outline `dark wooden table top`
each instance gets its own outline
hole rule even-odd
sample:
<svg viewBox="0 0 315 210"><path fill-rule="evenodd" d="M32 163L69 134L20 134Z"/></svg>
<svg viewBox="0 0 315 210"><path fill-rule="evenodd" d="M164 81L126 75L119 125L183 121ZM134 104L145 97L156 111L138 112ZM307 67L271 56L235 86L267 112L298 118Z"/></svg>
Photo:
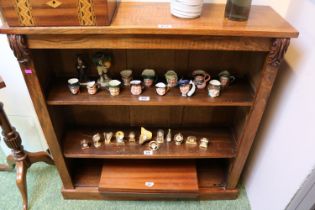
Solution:
<svg viewBox="0 0 315 210"><path fill-rule="evenodd" d="M293 38L298 36L298 32L285 20L279 15L269 6L252 6L249 20L244 22L232 21L224 18L224 12L225 4L204 4L202 14L200 18L192 19L182 19L172 16L170 12L170 3L165 3L122 2L119 6L116 14L111 25L107 26L77 27L12 27L4 26L0 29L0 33L11 34L127 34L131 34L186 35L232 36L263 37L279 38Z"/></svg>

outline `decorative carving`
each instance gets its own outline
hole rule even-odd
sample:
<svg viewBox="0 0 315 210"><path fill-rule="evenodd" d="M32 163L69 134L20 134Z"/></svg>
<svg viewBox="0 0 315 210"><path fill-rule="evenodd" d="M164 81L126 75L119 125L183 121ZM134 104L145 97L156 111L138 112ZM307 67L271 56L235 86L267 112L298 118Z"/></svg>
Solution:
<svg viewBox="0 0 315 210"><path fill-rule="evenodd" d="M94 10L94 6L92 0L78 0L78 18L81 26L82 25L87 26L91 26L96 25L96 18Z"/></svg>
<svg viewBox="0 0 315 210"><path fill-rule="evenodd" d="M15 8L17 13L19 17L19 21L22 26L34 26L35 24L32 13L32 8L30 3L29 0L15 0Z"/></svg>
<svg viewBox="0 0 315 210"><path fill-rule="evenodd" d="M289 38L286 38L282 39L276 39L273 43L270 51L268 57L268 61L267 59L268 64L278 68L280 65L282 61L290 43L290 39Z"/></svg>
<svg viewBox="0 0 315 210"><path fill-rule="evenodd" d="M48 1L46 4L51 7L54 8L56 8L60 6L61 4L62 6L62 2L61 2L57 0L50 0L52 1Z"/></svg>
<svg viewBox="0 0 315 210"><path fill-rule="evenodd" d="M22 64L27 65L29 62L30 56L30 52L28 48L27 43L25 36L21 35L8 35L8 41L9 39L10 46L13 51L15 56L21 65Z"/></svg>

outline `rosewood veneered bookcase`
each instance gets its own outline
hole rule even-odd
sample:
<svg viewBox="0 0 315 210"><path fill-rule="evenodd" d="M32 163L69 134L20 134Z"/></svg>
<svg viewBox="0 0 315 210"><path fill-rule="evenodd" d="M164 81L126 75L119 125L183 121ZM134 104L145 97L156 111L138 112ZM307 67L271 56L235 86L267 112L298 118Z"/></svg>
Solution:
<svg viewBox="0 0 315 210"><path fill-rule="evenodd" d="M201 18L185 20L172 17L167 3L135 3L120 3L110 26L72 27L16 27L2 26L0 32L7 34L12 49L18 60L45 136L63 184L62 195L68 199L201 199L237 199L239 180L269 98L280 64L289 45L290 39L298 37L298 32L268 6L253 6L248 22L235 22L224 19L224 5L216 4L205 4ZM181 97L178 89L173 89L165 96L157 96L154 89L146 89L142 95L151 97L149 101L139 101L137 96L131 96L129 88L124 88L119 96L111 97L107 91L100 91L95 95L91 96L82 88L80 95L71 95L67 88L67 79L75 75L75 54L84 53L91 57L97 51L111 52L113 56L113 65L110 71L110 77L120 79L119 72L124 69L132 69L136 78L144 68L154 68L161 79L167 70L173 69L181 76L189 77L194 69L202 69L214 76L223 70L228 70L239 79L231 86L222 92L221 96L213 99L207 96L206 90L197 92L192 98ZM97 132L122 130L126 133L131 130L139 132L141 126L152 130L155 136L157 129L172 129L174 134L178 131L187 136L208 137L210 141L207 150L200 150L199 147L177 146L173 143L164 143L159 150L149 155L144 153L148 145L132 145L127 142L124 146L114 144L82 150L79 142ZM90 62L90 76L96 76L95 66Z"/></svg>

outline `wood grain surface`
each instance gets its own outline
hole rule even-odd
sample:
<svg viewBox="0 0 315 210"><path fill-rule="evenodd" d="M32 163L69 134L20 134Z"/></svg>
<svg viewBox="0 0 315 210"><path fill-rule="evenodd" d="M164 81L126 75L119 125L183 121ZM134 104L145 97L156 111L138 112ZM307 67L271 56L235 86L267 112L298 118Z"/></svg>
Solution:
<svg viewBox="0 0 315 210"><path fill-rule="evenodd" d="M149 34L194 35L229 36L266 37L298 37L298 32L269 6L252 6L250 16L248 21L244 22L231 21L224 18L224 4L204 4L202 14L200 18L193 19L189 20L177 18L171 15L170 10L169 3L126 2L121 2L111 25L107 27L18 27L11 27L4 26L0 29L0 33L21 34L121 34Z"/></svg>
<svg viewBox="0 0 315 210"><path fill-rule="evenodd" d="M194 161L187 161L183 162L173 161L158 161L136 160L117 160L104 163L99 186L99 192L125 192L158 193L195 193L197 196L198 190L198 183L196 167Z"/></svg>
<svg viewBox="0 0 315 210"><path fill-rule="evenodd" d="M198 141L198 145L186 145L184 141L182 145L175 145L174 139L169 143L162 143L159 150L152 152L152 155L145 155L144 152L150 150L148 143L142 145L138 144L139 130L141 128L133 129L136 133L137 143L128 143L128 137L125 138L125 145L119 145L115 143L116 141L114 136L111 144L107 145L103 144L100 148L95 148L93 145L90 149L81 150L80 140L86 139L91 141L93 133L94 134L98 132L95 130L85 130L79 129L67 132L63 141L63 146L64 156L68 158L78 158L123 159L166 159L211 158L230 158L234 157L235 151L235 146L233 137L229 130L224 128L210 129L172 129L173 138L176 133L181 132L186 140L186 136L196 136ZM208 137L210 142L207 149L199 149L199 142L201 137ZM104 131L111 131L115 133L118 129L106 129L97 131L101 133ZM124 129L123 130L126 136L130 133L125 129ZM155 139L156 133L155 128L152 132ZM166 135L166 129L164 129Z"/></svg>
<svg viewBox="0 0 315 210"><path fill-rule="evenodd" d="M220 97L214 98L209 97L207 89L197 91L192 97L182 97L179 88L173 88L164 96L157 95L154 87L146 88L140 96L150 96L150 101L140 101L138 96L133 96L130 91L130 87L121 89L120 95L116 96L111 96L107 90L100 90L96 95L88 95L86 88L82 87L80 93L77 95L72 95L68 89L66 81L61 81L55 83L51 89L47 99L47 104L52 105L117 105L140 106L182 106L180 105L189 106L251 106L253 101L253 93L250 86L247 81L239 81L234 85L223 91Z"/></svg>

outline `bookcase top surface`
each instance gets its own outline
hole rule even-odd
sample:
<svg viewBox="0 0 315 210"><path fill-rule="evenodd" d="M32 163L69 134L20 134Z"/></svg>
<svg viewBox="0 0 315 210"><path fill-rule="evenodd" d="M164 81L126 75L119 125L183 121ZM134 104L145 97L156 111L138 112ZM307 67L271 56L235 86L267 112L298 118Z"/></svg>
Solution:
<svg viewBox="0 0 315 210"><path fill-rule="evenodd" d="M295 29L269 6L252 6L250 16L248 21L232 21L224 18L224 14L225 4L204 4L202 14L200 18L192 19L182 19L172 16L170 12L170 3L122 2L119 5L116 13L110 26L67 27L10 27L5 25L0 28L0 33L9 34L99 34L104 34L113 35L117 34L124 35L191 35L214 36L239 36L258 37L281 38L294 38L298 36L298 31Z"/></svg>

